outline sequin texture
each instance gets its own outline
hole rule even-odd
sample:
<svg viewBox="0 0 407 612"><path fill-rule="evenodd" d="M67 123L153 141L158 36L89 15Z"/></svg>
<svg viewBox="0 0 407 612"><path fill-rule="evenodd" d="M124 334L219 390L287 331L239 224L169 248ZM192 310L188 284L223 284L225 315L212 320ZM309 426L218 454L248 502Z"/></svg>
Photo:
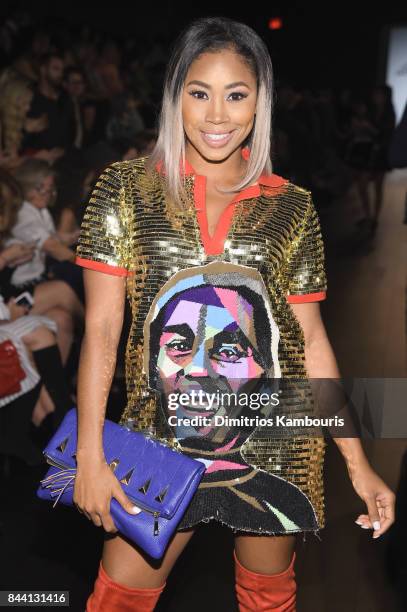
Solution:
<svg viewBox="0 0 407 612"><path fill-rule="evenodd" d="M255 269L264 281L272 311L279 330L278 359L282 378L306 379L303 332L288 302L324 299L327 285L324 263L324 249L318 216L309 191L287 181L275 186L261 185L259 196L241 199L236 203L222 254L206 255L194 202L195 174L185 176L188 198L187 210L173 210L165 196L164 177L157 171L148 179L144 165L147 158L112 163L100 176L85 211L78 244L76 263L85 267L126 277L126 294L131 306L132 322L126 349L126 369L127 403L120 420L121 425L132 421L137 430L148 432L174 448L182 448L159 407L156 394L149 386L143 360L144 354L143 326L155 296L172 277L183 270L219 261ZM270 436L266 428L258 428L243 444L241 454L247 464L292 484L310 503L317 519L313 522L307 518L301 526L282 518L278 527L267 529L257 521L255 525L248 520L243 527L234 523L230 514L225 522L231 527L266 533L281 533L322 528L325 524L324 509L323 466L325 443L324 438L300 436L280 439ZM226 497L216 497L208 501L209 510L202 514L202 522L217 516L219 505L226 504ZM303 398L295 392L286 400L292 411L303 410ZM260 500L260 492L235 490L234 494ZM241 473L231 471L229 479L243 480ZM211 480L207 480L199 492L209 491Z"/></svg>

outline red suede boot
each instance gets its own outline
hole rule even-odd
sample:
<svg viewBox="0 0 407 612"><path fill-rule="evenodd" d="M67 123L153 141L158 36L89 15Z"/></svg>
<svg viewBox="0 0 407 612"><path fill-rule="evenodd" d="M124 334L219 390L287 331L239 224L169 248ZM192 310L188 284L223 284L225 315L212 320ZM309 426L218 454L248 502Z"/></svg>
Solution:
<svg viewBox="0 0 407 612"><path fill-rule="evenodd" d="M86 608L86 612L151 612L153 611L160 596L166 585L166 581L161 587L153 588L131 588L113 581L107 574L100 561L98 575L95 582L93 592L87 600Z"/></svg>
<svg viewBox="0 0 407 612"><path fill-rule="evenodd" d="M265 574L258 574L247 569L239 562L234 549L235 573L235 586L237 598L239 606L239 612L267 612L271 611L280 612L295 612L296 608L296 585L294 567L296 553L294 552L289 567L281 573L269 575Z"/></svg>

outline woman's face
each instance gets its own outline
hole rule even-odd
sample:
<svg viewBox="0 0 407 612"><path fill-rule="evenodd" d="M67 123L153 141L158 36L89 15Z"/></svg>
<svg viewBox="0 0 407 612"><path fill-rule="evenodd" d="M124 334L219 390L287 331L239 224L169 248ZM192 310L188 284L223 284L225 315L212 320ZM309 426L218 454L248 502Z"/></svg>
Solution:
<svg viewBox="0 0 407 612"><path fill-rule="evenodd" d="M256 78L242 58L231 50L223 50L220 52L203 54L192 63L187 74L182 95L182 109L183 123L187 141L186 148L192 146L205 159L216 161L224 160L238 148L250 133L254 124L257 96ZM211 138L213 134L219 136Z"/></svg>
<svg viewBox="0 0 407 612"><path fill-rule="evenodd" d="M34 206L38 208L44 208L50 205L55 197L56 191L54 175L48 175L40 180L36 186L27 193L27 200Z"/></svg>

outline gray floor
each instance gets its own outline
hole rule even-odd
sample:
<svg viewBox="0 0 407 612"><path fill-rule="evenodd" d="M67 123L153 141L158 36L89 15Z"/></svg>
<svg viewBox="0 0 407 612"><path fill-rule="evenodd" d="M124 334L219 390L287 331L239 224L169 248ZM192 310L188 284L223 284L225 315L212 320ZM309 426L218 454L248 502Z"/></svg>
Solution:
<svg viewBox="0 0 407 612"><path fill-rule="evenodd" d="M329 238L328 279L328 298L322 307L323 318L343 377L406 377L406 242L407 226L403 222L407 188L407 171L394 171L386 176L384 203L373 250L356 248L352 255L347 247L352 241L353 223L363 214L354 188L339 205L322 211L322 222ZM331 445L327 453L325 468L327 526L322 533L322 543L311 539L306 547L301 549L297 566L299 581L298 609L302 612L377 612L398 610L396 599L387 571L388 539L373 541L369 531L362 530L353 522L359 513L365 512L363 503L351 487L344 462L335 445ZM374 468L393 490L397 485L402 455L407 447L406 439L388 439L364 442L365 449Z"/></svg>

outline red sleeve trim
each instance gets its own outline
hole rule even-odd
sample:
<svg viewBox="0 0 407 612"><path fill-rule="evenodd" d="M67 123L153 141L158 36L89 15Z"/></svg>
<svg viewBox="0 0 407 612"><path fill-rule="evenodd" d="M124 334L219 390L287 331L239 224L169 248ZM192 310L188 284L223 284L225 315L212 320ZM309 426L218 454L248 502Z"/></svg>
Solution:
<svg viewBox="0 0 407 612"><path fill-rule="evenodd" d="M129 274L128 270L122 267L114 266L107 264L90 260L84 258L76 257L75 260L75 264L83 267L102 272L113 275L120 276L128 276Z"/></svg>
<svg viewBox="0 0 407 612"><path fill-rule="evenodd" d="M287 303L298 303L307 302L320 301L326 299L326 291L320 291L322 292L317 292L300 295L292 295L294 294L287 295Z"/></svg>

